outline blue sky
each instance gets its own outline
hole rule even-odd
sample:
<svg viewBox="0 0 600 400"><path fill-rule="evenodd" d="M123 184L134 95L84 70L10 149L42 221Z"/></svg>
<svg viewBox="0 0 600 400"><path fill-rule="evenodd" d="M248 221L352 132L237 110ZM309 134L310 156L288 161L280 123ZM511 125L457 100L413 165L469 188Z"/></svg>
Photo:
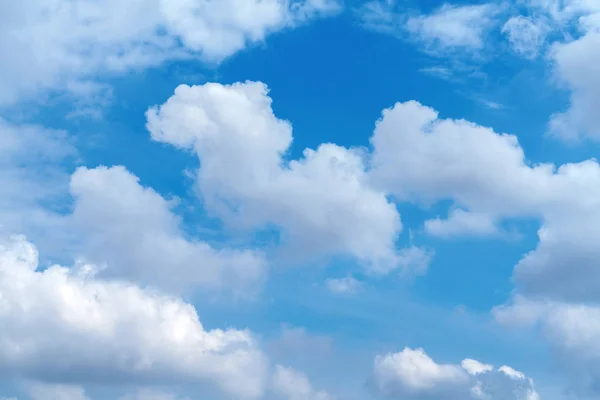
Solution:
<svg viewBox="0 0 600 400"><path fill-rule="evenodd" d="M600 136L598 63L600 51L600 6L594 0L521 0L498 2L282 0L137 0L126 3L113 0L37 1L0 5L0 49L7 57L0 69L0 296L0 400L143 400L224 399L307 400L432 399L552 400L597 398L600 360L600 279L596 241L600 219L600 165L595 161Z"/></svg>

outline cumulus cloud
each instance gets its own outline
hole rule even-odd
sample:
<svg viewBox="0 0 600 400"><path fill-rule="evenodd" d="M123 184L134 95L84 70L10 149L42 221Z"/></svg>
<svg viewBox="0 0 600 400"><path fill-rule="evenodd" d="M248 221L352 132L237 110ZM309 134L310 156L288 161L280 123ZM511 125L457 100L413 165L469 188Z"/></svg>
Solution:
<svg viewBox="0 0 600 400"><path fill-rule="evenodd" d="M183 232L179 218L173 210L176 201L166 199L152 189L140 185L139 179L122 167L79 168L70 177L67 166L72 166L77 153L67 133L28 125L14 125L0 119L0 233L23 232L32 237L47 256L69 261L81 258L101 266L106 264L110 267L101 271L102 276L125 278L175 291L196 287L231 291L238 295L250 294L260 288L267 271L267 262L262 253L252 250L220 248L199 240L189 238Z"/></svg>
<svg viewBox="0 0 600 400"><path fill-rule="evenodd" d="M532 379L506 365L496 369L492 366L470 359L463 360L461 364L438 364L426 354L423 349L415 349L405 348L402 352L378 355L375 360L372 381L375 390L381 395L392 398L401 398L409 400L477 399L502 400L539 400L539 396L535 390Z"/></svg>
<svg viewBox="0 0 600 400"><path fill-rule="evenodd" d="M580 394L589 395L597 395L598 391L597 382L600 377L598 373L600 366L600 308L596 303L574 302L567 302L546 297L534 297L517 294L506 304L495 308L492 312L498 321L506 325L516 327L531 327L539 329L546 338L558 356L565 372L571 380L573 389Z"/></svg>
<svg viewBox="0 0 600 400"><path fill-rule="evenodd" d="M593 66L600 62L600 31L593 30L576 40L565 43L556 43L553 47L551 55L555 66L555 72L560 81L564 83L571 91L569 108L563 112L553 115L550 121L550 132L565 140L575 141L586 137L596 141L600 139L600 118L596 110L596 106L600 101L600 79Z"/></svg>
<svg viewBox="0 0 600 400"><path fill-rule="evenodd" d="M272 382L273 391L277 396L283 400L334 400L334 398L325 391L319 391L315 390L307 377L302 373L293 369L279 365L277 365L274 372Z"/></svg>
<svg viewBox="0 0 600 400"><path fill-rule="evenodd" d="M94 169L80 168L71 176L70 190L75 200L71 217L77 230L83 233L80 251L85 258L99 265L108 265L100 274L110 277L118 277L173 290L180 290L192 287L203 287L215 289L229 289L239 294L254 291L266 277L266 261L260 252L248 250L216 249L204 242L186 238L181 229L179 220L172 210L174 204L150 188L141 186L138 178L122 167L99 167Z"/></svg>
<svg viewBox="0 0 600 400"><path fill-rule="evenodd" d="M22 236L13 236L2 240L0 244L0 350L0 369L5 377L17 376L41 381L66 383L144 381L155 383L166 382L196 382L213 384L237 398L257 398L263 394L267 362L251 333L244 330L205 329L192 306L181 301L122 281L107 281L94 278L95 266L80 265L70 269L56 265L40 270L37 249Z"/></svg>
<svg viewBox="0 0 600 400"><path fill-rule="evenodd" d="M586 138L590 138L597 141L600 137L600 121L595 110L600 98L600 82L593 66L598 63L600 51L600 3L594 0L530 0L525 3L530 15L514 17L505 24L504 30L515 50L531 57L536 55L546 36L552 41L548 55L557 82L570 91L570 103L566 110L555 113L551 118L549 124L549 133L563 140L573 142Z"/></svg>
<svg viewBox="0 0 600 400"><path fill-rule="evenodd" d="M371 177L381 189L393 194L397 199L427 205L443 200L453 200L456 206L470 213L457 233L482 233L481 221L473 223L473 214L492 221L507 219L534 218L542 221L537 248L523 257L515 269L515 280L518 288L531 295L548 295L573 300L587 300L598 299L599 281L595 262L600 254L593 238L597 237L600 218L600 193L596 190L600 183L600 167L594 159L557 167L551 164L533 164L528 161L515 136L496 133L492 130L464 120L440 119L436 111L414 102L407 102L384 111L382 119L378 121L372 141L374 148ZM451 212L451 219L429 224L429 229L444 227L449 234L449 228L458 224ZM491 225L485 223L483 233L489 232Z"/></svg>
<svg viewBox="0 0 600 400"><path fill-rule="evenodd" d="M3 2L0 6L0 53L10 55L10 62L4 62L0 67L0 105L11 105L20 100L36 98L41 89L64 91L93 83L99 75L112 74L156 66L168 60L199 58L209 62L218 62L250 45L261 42L271 33L296 26L309 20L337 12L341 7L335 0L228 0L215 2L206 0L136 0L125 3L118 0L49 0L33 0L25 2Z"/></svg>
<svg viewBox="0 0 600 400"><path fill-rule="evenodd" d="M396 196L399 200L416 202L426 205L445 199L453 199L459 204L467 206L469 211L498 214L511 214L528 213L544 194L529 190L531 184L542 186L545 175L552 174L552 165L531 166L526 162L524 154L515 136L496 133L491 129L463 120L440 119L437 112L414 101L398 103L391 108L384 110L382 118L377 122L374 134L371 139L374 150L372 157L372 178L378 185Z"/></svg>
<svg viewBox="0 0 600 400"><path fill-rule="evenodd" d="M593 342L596 338L596 319L600 277L597 266L600 250L595 240L600 234L600 165L594 159L558 166L547 164L533 164L528 161L516 137L491 130L463 120L440 119L436 111L414 102L407 102L384 111L382 119L378 121L373 138L372 178L379 187L394 194L395 198L427 206L443 200L452 200L459 211L451 211L449 219L429 221L428 229L451 236L461 234L487 234L497 222L508 219L533 218L540 221L537 246L522 257L514 268L515 299L495 312L500 321L524 321L531 325L541 326L563 357L574 364L587 365L588 358L598 359ZM453 367L447 371L459 371Z"/></svg>
<svg viewBox="0 0 600 400"><path fill-rule="evenodd" d="M394 205L386 197L386 193L373 188L369 183L362 150L348 149L332 144L322 144L316 150L306 149L302 159L287 161L284 157L292 141L292 128L289 122L277 118L273 113L267 87L258 81L225 85L211 83L200 86L179 86L172 97L160 107L153 107L147 112L148 128L153 139L195 152L201 163L197 176L198 188L207 209L224 220L228 225L243 229L253 229L275 225L280 229L283 254L296 260L319 259L335 255L350 255L363 263L372 271L384 273L399 267L423 269L423 255L412 249L399 254L395 248L395 241L401 229L400 217Z"/></svg>
<svg viewBox="0 0 600 400"><path fill-rule="evenodd" d="M580 359L600 360L600 347L597 342L600 337L600 308L592 304L578 303L569 303L541 298L530 298L517 294L508 304L494 308L494 315L501 322L511 325L540 325L551 338L554 344L569 353L577 353Z"/></svg>

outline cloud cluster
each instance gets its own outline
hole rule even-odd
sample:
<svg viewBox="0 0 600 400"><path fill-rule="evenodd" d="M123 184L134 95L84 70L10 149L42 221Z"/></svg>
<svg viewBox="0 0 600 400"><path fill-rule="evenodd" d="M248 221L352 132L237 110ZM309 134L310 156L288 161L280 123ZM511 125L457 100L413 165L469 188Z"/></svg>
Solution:
<svg viewBox="0 0 600 400"><path fill-rule="evenodd" d="M549 297L531 297L518 294L507 304L494 308L493 313L496 319L506 325L518 328L537 328L547 339L561 363L564 371L570 379L572 388L577 395L588 396L596 396L598 392L597 382L600 377L598 373L600 366L600 307L597 302L563 301Z"/></svg>
<svg viewBox="0 0 600 400"><path fill-rule="evenodd" d="M507 399L522 400L539 400L539 396L534 387L532 379L506 365L496 369L490 365L481 363L471 359L465 359L459 364L438 364L433 360L421 349L415 349L405 348L404 351L377 356L375 360L372 381L372 385L379 394L391 398L402 398L408 400L441 400L450 399L503 400Z"/></svg>
<svg viewBox="0 0 600 400"><path fill-rule="evenodd" d="M441 217L424 223L428 232L445 237L461 235L487 235L499 231L502 221L534 218L540 222L537 247L524 255L515 267L513 277L516 287L514 299L496 311L498 319L505 322L518 321L542 327L551 341L571 363L600 362L600 358L591 345L596 338L597 326L593 321L598 309L600 282L597 265L600 254L595 238L599 237L600 215L600 166L594 159L557 166L550 164L532 164L527 159L515 136L497 133L490 129L462 120L440 119L435 111L415 102L397 104L384 112L373 137L372 177L378 187L387 189L399 199L425 205L434 204L442 200L451 200L454 204L446 219ZM585 372L588 377L593 368Z"/></svg>
<svg viewBox="0 0 600 400"><path fill-rule="evenodd" d="M557 81L571 91L570 104L566 111L557 113L551 117L549 128L551 134L568 141L576 141L586 137L597 141L600 137L600 121L594 108L600 99L600 82L593 66L599 61L598 56L600 52L600 4L595 1L579 0L549 1L531 0L526 2L530 16L515 16L505 26L509 39L517 51L527 55L535 55L538 48L545 44L549 47L548 54ZM548 34L552 38L544 42Z"/></svg>
<svg viewBox="0 0 600 400"><path fill-rule="evenodd" d="M11 236L0 243L0 350L0 369L5 377L16 376L45 381L68 382L113 382L117 381L162 382L211 382L238 398L257 398L263 394L267 367L265 358L250 332L242 330L208 330L202 325L194 308L178 299L154 292L123 281L106 281L95 278L95 267L88 264L70 268L54 265L44 270L39 269L37 249L22 236Z"/></svg>
<svg viewBox="0 0 600 400"><path fill-rule="evenodd" d="M338 12L341 6L335 0L226 0L217 2L208 0L135 0L124 3L118 0L33 0L25 2L3 2L0 6L0 53L10 55L10 61L0 64L0 106L11 105L22 100L32 100L47 91L69 92L78 96L94 95L107 88L97 82L97 77L157 66L168 60L198 58L211 63L218 62L253 44L260 43L271 33L296 26L312 19Z"/></svg>
<svg viewBox="0 0 600 400"><path fill-rule="evenodd" d="M376 0L365 3L359 10L359 17L366 28L404 38L412 38L419 50L433 55L446 57L452 68L438 66L422 70L446 79L452 75L453 69L473 72L474 66L464 65L464 54L478 58L493 51L496 55L503 52L505 47L497 38L491 36L491 32L501 33L514 53L529 60L534 60L543 54L554 76L553 83L557 83L570 92L570 101L565 111L557 111L549 120L548 132L565 141L576 141L587 138L597 141L600 137L600 120L595 110L600 100L600 84L595 66L599 63L600 45L600 7L598 2L593 0L529 0L499 5L492 2L474 5L454 5L449 3L427 13L414 13L391 1Z"/></svg>
<svg viewBox="0 0 600 400"><path fill-rule="evenodd" d="M225 85L180 86L165 103L147 110L147 127L153 140L193 153L200 161L195 183L205 208L232 229L247 232L265 230L278 232L276 261L307 263L351 256L372 273L386 274L397 269L412 275L425 273L433 253L418 247L397 248L402 222L393 200L426 206L449 200L453 203L447 214L424 222L425 232L441 238L503 235L502 223L508 220L537 219L539 243L514 266L515 296L493 312L499 322L540 327L563 357L583 368L587 386L596 379L600 360L600 274L596 265L600 255L600 166L596 160L560 165L530 163L516 137L467 121L441 118L436 111L412 100L384 110L371 139L372 151L325 143L291 160L292 124L275 116L266 85L257 81ZM71 168L77 153L66 133L29 125L16 126L0 118L0 222L4 231L29 233L46 249L61 248L79 261L72 267L40 267L37 249L22 236L8 236L0 241L0 368L4 376L44 381L29 388L31 399L87 400L83 387L64 385L94 382L189 382L211 385L236 398L260 399L268 393L287 400L330 400L332 395L314 388L304 373L278 365L274 369L249 330L204 328L193 306L157 290L177 293L190 288L207 288L245 294L259 287L267 275L268 261L263 252L241 248L225 248L189 237L174 210L176 202L139 183L139 179L123 167ZM330 0L137 0L126 3L113 0L36 0L0 4L0 50L12 59L0 65L0 107L54 91L90 97L109 89L99 82L105 76L160 65L169 60L197 59L215 64L274 33L340 10L338 2ZM544 52L552 34L577 27L577 36L555 42L547 52L557 77L571 92L570 108L551 117L551 131L565 139L600 138L600 120L596 111L600 98L600 6L593 0L529 0L530 14L508 18L502 29L514 51L532 60ZM497 368L468 359L459 364L437 364L419 348L376 357L372 385L379 394L417 400L454 398L538 400L532 380L508 367ZM502 9L491 4L441 7L428 14L397 13L390 2L369 2L360 9L366 27L416 39L428 53L481 50ZM327 289L336 294L358 292L362 283L349 277L326 281ZM141 391L123 399L151 400L176 398L172 395Z"/></svg>
<svg viewBox="0 0 600 400"><path fill-rule="evenodd" d="M100 272L102 276L122 278L175 291L191 288L227 289L241 295L259 288L267 271L267 262L261 252L249 250L217 249L204 242L187 238L180 228L181 223L172 210L173 204L151 189L140 185L138 178L122 167L99 167L94 169L78 168L70 179L70 191L74 199L74 207L70 217L76 230L82 232L80 252L90 262L108 267Z"/></svg>
<svg viewBox="0 0 600 400"><path fill-rule="evenodd" d="M141 185L138 178L122 167L79 168L69 176L69 170L77 154L66 132L49 130L36 126L11 124L0 120L0 227L2 233L24 232L37 242L47 257L66 261L81 260L101 266L100 275L104 277L125 279L177 292L192 288L201 288L232 292L236 295L248 295L260 288L268 270L268 263L261 251L226 248L190 238L182 231L182 222L174 211L176 199L166 199L152 189Z"/></svg>
<svg viewBox="0 0 600 400"><path fill-rule="evenodd" d="M324 257L349 254L365 264L369 270L384 273L399 267L421 273L428 265L428 254L419 249L412 248L397 253L395 242L401 229L400 217L394 204L387 199L385 192L373 188L370 183L362 150L347 149L334 144L322 144L316 150L306 149L302 159L287 161L284 156L292 142L292 128L289 122L278 119L273 113L267 87L258 81L226 85L211 83L200 86L179 86L172 97L159 107L153 107L147 112L148 128L154 140L192 151L198 156L201 166L197 174L198 187L206 208L231 226L242 229L259 228L274 225L280 229L283 251L297 260L307 261L307 257L317 260Z"/></svg>
<svg viewBox="0 0 600 400"><path fill-rule="evenodd" d="M488 234L495 231L492 221L498 222L508 219L533 218L542 221L537 248L525 256L515 268L515 277L518 288L532 295L550 295L565 299L582 300L595 299L600 280L595 278L595 261L600 254L594 242L600 219L600 194L596 189L600 180L600 165L594 160L559 166L544 164L533 165L527 159L515 136L496 133L492 130L463 120L438 119L438 113L413 101L397 105L385 111L376 128L372 141L374 147L372 176L379 186L387 189L399 199L427 205L443 200L452 200L461 211L451 211L447 219L437 219L425 223L429 231L438 234Z"/></svg>

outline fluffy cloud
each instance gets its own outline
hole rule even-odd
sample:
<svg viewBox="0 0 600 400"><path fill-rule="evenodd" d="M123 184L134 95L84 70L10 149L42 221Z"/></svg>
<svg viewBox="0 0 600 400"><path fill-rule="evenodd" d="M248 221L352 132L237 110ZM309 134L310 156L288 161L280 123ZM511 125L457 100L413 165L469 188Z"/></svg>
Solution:
<svg viewBox="0 0 600 400"><path fill-rule="evenodd" d="M87 89L97 86L94 82L98 75L123 72L136 69L156 66L169 59L199 58L211 62L217 62L252 44L261 42L271 33L294 26L322 15L329 15L338 11L340 6L335 0L226 0L217 2L206 0L136 0L125 3L118 0L49 0L33 0L25 2L3 2L0 6L0 53L10 55L10 62L4 62L0 67L0 105L9 105L25 98L34 98L40 89L70 91L79 94L82 87Z"/></svg>
<svg viewBox="0 0 600 400"><path fill-rule="evenodd" d="M191 381L212 383L238 398L257 398L263 394L266 368L265 359L249 331L230 329L205 330L193 307L179 300L120 281L107 281L94 279L94 266L82 265L70 269L56 265L43 270L38 267L37 249L20 236L13 236L0 243L0 369L5 377L18 376L45 381L78 382L150 381L154 383Z"/></svg>
<svg viewBox="0 0 600 400"><path fill-rule="evenodd" d="M461 120L440 119L435 111L414 102L408 102L386 110L378 123L373 137L372 178L382 190L388 190L399 199L427 205L443 200L453 200L460 211L451 211L449 219L429 221L427 230L446 235L489 234L494 226L490 221L498 222L506 219L535 218L541 222L538 245L516 264L513 275L516 297L512 302L496 310L497 318L504 322L519 321L541 326L563 357L574 364L587 365L590 358L597 364L600 357L594 342L600 329L593 321L597 320L600 283L597 261L600 257L600 250L595 239L600 235L600 166L595 159L556 167L549 164L535 165L528 161L516 138ZM463 375L455 367L429 370L436 371L435 380L449 371L458 377ZM590 376L587 371L580 376Z"/></svg>
<svg viewBox="0 0 600 400"><path fill-rule="evenodd" d="M334 398L324 391L318 391L314 389L306 376L298 371L293 369L277 365L274 372L272 384L274 393L280 398L284 400L333 400Z"/></svg>
<svg viewBox="0 0 600 400"><path fill-rule="evenodd" d="M600 62L600 29L590 31L580 38L571 42L555 44L552 50L552 56L555 66L555 71L559 78L571 91L570 105L567 111L554 115L550 122L550 129L552 133L566 140L576 140L586 137L596 140L600 140L600 118L595 108L600 101L600 79L593 66Z"/></svg>
<svg viewBox="0 0 600 400"><path fill-rule="evenodd" d="M401 229L400 218L394 204L388 201L384 192L373 189L369 184L361 151L324 143L315 150L306 149L302 159L286 161L284 156L292 141L292 128L289 122L278 119L273 113L267 87L258 81L226 85L211 83L200 86L179 86L172 97L160 107L151 108L147 113L148 127L153 139L195 152L200 160L201 166L197 177L199 189L207 209L222 218L228 225L244 229L254 229L274 225L280 228L283 250L288 259L291 254L296 260L318 259L334 255L350 255L367 265L370 270L384 273L392 269L400 267L422 270L426 255L413 248L397 254L395 241Z"/></svg>
<svg viewBox="0 0 600 400"><path fill-rule="evenodd" d="M492 228L489 221L500 221L507 218L536 218L542 222L537 248L522 259L515 269L515 277L518 288L531 295L548 295L574 300L598 299L597 293L600 286L596 265L600 252L593 239L598 236L600 217L600 167L594 159L575 164L566 164L559 167L549 164L534 165L528 161L515 136L496 133L492 130L463 120L438 119L438 113L415 102L407 102L384 111L383 117L377 124L372 141L374 147L372 177L379 187L394 194L398 199L426 205L449 199L470 214L450 213L450 220L429 222L429 228L446 234L455 233L490 233Z"/></svg>
<svg viewBox="0 0 600 400"><path fill-rule="evenodd" d="M531 213L544 194L529 188L543 187L548 175L552 173L552 166L544 165L532 167L526 163L524 154L515 136L496 133L491 129L463 120L439 119L437 111L412 101L404 103L398 103L391 108L384 110L382 118L378 121L371 142L374 148L371 177L382 189L394 194L399 200L416 202L427 205L443 199L453 199L460 205L467 206L468 210L487 214L510 215Z"/></svg>
<svg viewBox="0 0 600 400"><path fill-rule="evenodd" d="M267 263L261 252L244 250L219 249L201 241L187 238L181 228L181 222L173 210L176 202L167 200L150 188L141 186L138 179L122 167L79 168L70 177L63 165L70 165L77 154L66 132L49 130L34 126L10 124L0 118L0 232L24 232L38 242L44 253L51 257L71 261L73 257L86 259L94 264L110 266L100 272L103 276L127 278L171 290L180 290L192 287L230 290L239 295L249 294L260 287L267 271ZM72 201L72 207L64 207Z"/></svg>
<svg viewBox="0 0 600 400"><path fill-rule="evenodd" d="M596 360L600 362L600 347L598 339L600 339L600 307L591 304L579 303L569 303L538 298L528 298L517 294L510 303L494 308L494 315L501 322L512 325L541 325L544 330L551 338L553 343L568 353L576 353L580 359Z"/></svg>
<svg viewBox="0 0 600 400"><path fill-rule="evenodd" d="M176 290L192 287L206 287L214 289L229 289L241 295L257 287L262 281L266 272L266 262L260 253L254 251L222 249L218 250L203 242L186 238L180 227L180 221L172 211L173 203L165 199L153 190L139 185L139 179L122 167L101 167L94 169L80 168L72 175L70 189L75 201L71 217L76 228L82 235L80 251L89 260L99 265L107 264L108 268L100 272L103 276L124 278L151 285Z"/></svg>
<svg viewBox="0 0 600 400"><path fill-rule="evenodd" d="M591 394L598 395L597 381L600 377L598 373L600 366L600 308L597 303L567 302L545 298L516 295L510 302L493 310L494 315L499 322L513 327L533 327L541 330L558 356L565 372L569 375L575 390L581 394L587 395Z"/></svg>
<svg viewBox="0 0 600 400"><path fill-rule="evenodd" d="M557 40L551 45L549 56L554 73L558 82L571 91L570 103L566 111L555 113L550 120L549 127L550 133L564 140L575 141L585 138L600 139L600 119L595 111L600 98L600 81L593 66L600 62L600 3L594 0L530 0L524 4L528 6L530 15L513 17L503 28L515 50L531 57L536 55L547 34L551 40Z"/></svg>
<svg viewBox="0 0 600 400"><path fill-rule="evenodd" d="M491 365L483 364L475 360L465 359L460 365L450 364L438 364L433 360L421 349L415 349L405 348L402 352L377 356L375 360L372 382L376 391L385 396L410 400L451 399L473 399L506 400L510 399L519 400L538 400L539 396L535 390L532 379L509 367L505 366L495 369Z"/></svg>

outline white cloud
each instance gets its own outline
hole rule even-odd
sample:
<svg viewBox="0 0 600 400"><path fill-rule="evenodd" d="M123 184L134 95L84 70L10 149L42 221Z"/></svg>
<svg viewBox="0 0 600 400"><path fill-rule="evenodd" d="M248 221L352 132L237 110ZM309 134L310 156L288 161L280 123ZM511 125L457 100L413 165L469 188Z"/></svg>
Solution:
<svg viewBox="0 0 600 400"><path fill-rule="evenodd" d="M566 84L571 91L569 110L554 115L550 122L550 133L569 141L575 141L586 137L596 141L600 139L600 118L595 108L600 101L600 79L594 66L600 62L600 31L590 31L577 40L565 43L558 43L553 46L551 56L554 62L555 71L560 81Z"/></svg>
<svg viewBox="0 0 600 400"><path fill-rule="evenodd" d="M49 0L33 0L25 2L3 2L0 6L0 53L7 55L11 61L0 64L0 105L9 105L23 99L36 99L41 89L64 91L72 86L92 82L100 75L119 73L137 69L157 66L169 59L199 58L211 62L218 62L250 45L262 42L271 33L295 26L322 15L329 15L338 11L340 7L335 0L223 0L218 2L206 0L136 0L125 3L118 0Z"/></svg>
<svg viewBox="0 0 600 400"><path fill-rule="evenodd" d="M529 9L529 16L516 16L508 21L504 28L515 50L531 57L535 56L545 40L552 41L548 55L555 77L555 81L570 91L570 103L565 111L555 113L551 118L549 124L549 133L563 140L574 142L588 137L596 141L600 139L600 119L595 110L600 98L600 82L594 67L600 60L600 3L594 0L530 0L525 3Z"/></svg>
<svg viewBox="0 0 600 400"><path fill-rule="evenodd" d="M485 36L496 23L495 18L500 10L499 6L491 4L467 5L458 6L446 4L430 14L409 17L406 23L406 29L430 49L435 51L461 48L469 50L479 50L483 48Z"/></svg>
<svg viewBox="0 0 600 400"><path fill-rule="evenodd" d="M567 302L545 298L524 296L516 294L510 302L493 310L493 314L498 321L506 325L517 327L539 327L558 356L564 372L568 375L577 393L584 395L597 395L598 391L597 382L600 377L598 373L600 366L600 308L597 303Z"/></svg>
<svg viewBox="0 0 600 400"><path fill-rule="evenodd" d="M516 295L508 304L494 308L493 312L496 319L505 324L516 326L538 325L542 327L554 346L570 357L575 357L580 361L591 361L600 362L600 308L595 305L583 303L569 303L539 298L532 298Z"/></svg>
<svg viewBox="0 0 600 400"><path fill-rule="evenodd" d="M43 381L82 383L89 382L142 381L146 380L153 383L190 381L212 383L237 398L257 398L263 394L266 370L265 359L249 331L230 329L206 330L201 323L194 308L178 299L159 294L121 281L107 281L94 279L94 266L83 265L70 269L55 265L43 271L38 268L38 255L36 249L21 236L13 236L0 243L0 369L5 377L16 376Z"/></svg>
<svg viewBox="0 0 600 400"><path fill-rule="evenodd" d="M404 30L404 25L406 21L406 17L402 14L396 13L393 7L394 1L382 1L376 0L364 3L358 10L358 15L363 26L367 29L396 36L400 35Z"/></svg>
<svg viewBox="0 0 600 400"><path fill-rule="evenodd" d="M467 206L467 211L495 215L514 215L531 213L544 194L530 188L542 185L552 172L552 166L544 165L532 167L528 164L515 136L496 133L491 129L463 120L439 119L437 111L412 101L398 104L383 111L383 116L377 123L371 142L374 148L372 159L373 170L371 176L380 188L393 194L402 201L412 201L427 205L443 199L453 199L460 205Z"/></svg>
<svg viewBox="0 0 600 400"><path fill-rule="evenodd" d="M229 225L244 229L251 229L274 225L281 229L283 252L289 260L292 256L296 261L316 260L334 255L350 255L362 262L372 271L384 273L399 267L422 269L422 256L412 249L398 254L395 248L395 241L401 229L400 217L393 203L389 202L384 192L373 189L369 184L362 151L344 148L333 144L321 144L317 150L306 149L302 159L286 161L284 157L292 141L291 123L275 118L267 88L263 83L247 82L228 85L212 83L200 86L179 86L172 97L161 106L152 108L147 112L148 128L154 140L169 143L179 148L193 150L202 163L197 177L199 189L207 209L220 217Z"/></svg>
<svg viewBox="0 0 600 400"><path fill-rule="evenodd" d="M493 220L488 215L469 212L460 209L456 209L451 211L445 220L438 218L425 221L424 226L425 230L429 235L446 238L464 235L489 236L498 235L499 231Z"/></svg>
<svg viewBox="0 0 600 400"><path fill-rule="evenodd" d="M205 287L215 289L229 289L239 294L254 290L260 286L267 272L266 261L260 252L246 250L216 249L204 242L186 238L181 229L179 220L172 210L173 204L151 189L140 185L139 179L122 167L99 167L94 169L80 168L72 175L70 189L75 201L71 217L76 228L82 235L80 251L85 258L99 265L107 264L108 268L100 272L104 276L125 278L146 284L176 290L192 287Z"/></svg>
<svg viewBox="0 0 600 400"><path fill-rule="evenodd" d="M573 19L593 12L600 11L600 4L595 0L526 0L525 3L535 14L541 13L548 16L557 23L562 24L568 23Z"/></svg>
<svg viewBox="0 0 600 400"><path fill-rule="evenodd" d="M500 103L485 99L476 97L474 99L490 110L502 110L504 107L504 105Z"/></svg>
<svg viewBox="0 0 600 400"><path fill-rule="evenodd" d="M27 232L40 241L42 249L63 249L64 243L72 240L68 229L64 229L65 222L56 211L69 199L68 190L69 175L61 166L71 164L77 158L77 153L66 132L48 129L34 125L17 125L0 118L0 232Z"/></svg>
<svg viewBox="0 0 600 400"><path fill-rule="evenodd" d="M533 59L537 57L543 47L546 43L546 38L550 30L550 28L543 18L534 19L530 17L516 16L511 18L503 25L502 32L506 35L513 50L520 55L528 59Z"/></svg>
<svg viewBox="0 0 600 400"><path fill-rule="evenodd" d="M443 200L452 200L471 217L476 214L497 222L509 218L536 218L543 224L538 232L539 240L537 248L523 257L515 269L514 275L518 289L532 295L547 295L570 300L597 300L600 286L596 265L600 250L593 239L599 235L600 213L600 167L594 159L558 167L550 164L532 165L527 159L515 136L496 133L492 130L463 120L438 119L438 113L415 102L407 102L384 111L383 117L377 124L373 138L372 178L380 188L393 194L400 200L427 205ZM434 226L449 234L481 233L481 222L464 224L453 232L446 222Z"/></svg>
<svg viewBox="0 0 600 400"><path fill-rule="evenodd" d="M73 257L86 259L98 265L108 264L109 268L101 272L104 276L126 278L170 290L181 290L193 287L230 290L239 295L251 294L261 286L267 271L267 261L260 252L211 247L208 243L188 238L181 229L181 222L173 210L175 202L167 200L150 188L141 186L138 179L122 167L88 169L80 168L70 177L63 164L70 165L77 154L66 132L49 130L34 126L10 124L0 119L0 232L23 232L34 239L47 256L71 262Z"/></svg>
<svg viewBox="0 0 600 400"><path fill-rule="evenodd" d="M359 15L365 28L392 35L402 37L409 36L422 46L421 50L432 53L443 53L456 50L465 50L469 52L480 50L484 47L484 40L489 31L495 27L497 23L496 18L502 8L495 4L465 5L457 5L445 4L428 14L417 14L397 9L395 3L390 1L376 0L365 3L359 10Z"/></svg>
<svg viewBox="0 0 600 400"><path fill-rule="evenodd" d="M335 398L324 391L318 391L313 388L312 385L306 376L302 373L293 369L279 365L276 365L272 381L273 392L282 399L287 400L332 400Z"/></svg>
<svg viewBox="0 0 600 400"><path fill-rule="evenodd" d="M404 351L377 356L374 363L373 382L375 390L382 395L394 398L402 398L408 400L429 400L460 399L517 400L539 400L539 396L535 390L532 379L506 365L495 370L491 365L483 364L475 360L465 359L460 365L452 364L438 364L425 353L423 349L415 349L405 348Z"/></svg>
<svg viewBox="0 0 600 400"><path fill-rule="evenodd" d="M495 313L504 321L528 321L543 327L552 343L559 349L565 358L576 364L587 365L587 358L593 357L596 363L600 357L600 351L594 343L600 327L593 321L597 319L600 283L597 265L600 254L596 239L600 234L600 166L595 159L558 166L548 164L534 165L528 161L514 136L499 133L463 120L440 119L435 111L412 101L386 110L378 123L373 137L372 178L382 190L391 192L399 199L426 205L434 204L442 200L452 200L469 223L451 225L452 219L432 225L449 237L453 234L481 233L481 226L491 229L490 223L476 224L470 219L480 215L484 220L498 222L507 219L532 218L540 221L539 241L535 249L524 255L515 267L513 275L516 299Z"/></svg>
<svg viewBox="0 0 600 400"><path fill-rule="evenodd" d="M293 359L295 363L299 360L329 359L333 358L333 339L327 336L315 334L308 332L305 328L283 325L281 328L280 336L269 343L269 354L280 363L286 363Z"/></svg>
<svg viewBox="0 0 600 400"><path fill-rule="evenodd" d="M328 290L335 294L352 294L356 293L362 289L364 283L351 276L335 279L327 279L326 284Z"/></svg>

